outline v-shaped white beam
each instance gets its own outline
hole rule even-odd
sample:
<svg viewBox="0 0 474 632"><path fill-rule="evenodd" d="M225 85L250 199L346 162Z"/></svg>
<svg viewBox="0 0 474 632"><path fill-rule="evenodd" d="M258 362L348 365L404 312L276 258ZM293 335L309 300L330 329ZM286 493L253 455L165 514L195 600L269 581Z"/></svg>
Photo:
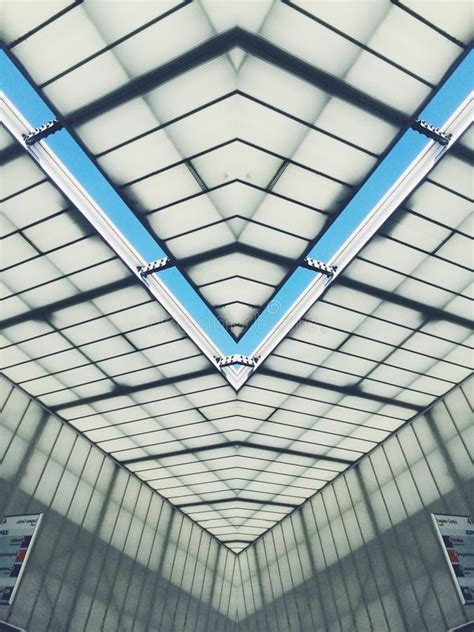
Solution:
<svg viewBox="0 0 474 632"><path fill-rule="evenodd" d="M144 265L168 257L163 248L139 221L112 185L66 128L29 144L34 138L25 139L36 128L55 118L55 114L17 66L8 52L2 49L0 53L0 75L3 83L0 98L0 120L77 209L83 214L138 278L149 290L235 389L240 389L250 376L311 307L326 288L344 269L367 242L472 123L472 85L474 54L471 50L434 94L420 113L420 117L438 128L450 138L447 144L438 143L437 134L424 135L408 127L311 250L309 256L331 267L333 274L328 276L317 269L295 264L295 271L238 342L231 336L202 299L176 267L161 266L151 274L142 274Z"/></svg>

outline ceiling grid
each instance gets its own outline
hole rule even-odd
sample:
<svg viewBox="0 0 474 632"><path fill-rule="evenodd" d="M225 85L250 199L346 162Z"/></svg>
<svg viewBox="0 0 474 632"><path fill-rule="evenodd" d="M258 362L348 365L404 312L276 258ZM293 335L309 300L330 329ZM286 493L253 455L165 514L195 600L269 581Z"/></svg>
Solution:
<svg viewBox="0 0 474 632"><path fill-rule="evenodd" d="M0 129L0 160L2 164L2 364L5 375L111 455L235 552L243 549L417 414L471 373L470 323L472 299L470 130L465 132L330 284L236 392L182 325L177 323L58 186L3 125ZM344 12L328 2L140 2L116 4L86 1L73 3L36 3L26 19L18 20L19 5L11 2L3 23L4 49L83 146L151 236L156 240L233 339L242 338L345 208L453 69L470 52L469 31L461 10L445 15L413 2L369 2Z"/></svg>

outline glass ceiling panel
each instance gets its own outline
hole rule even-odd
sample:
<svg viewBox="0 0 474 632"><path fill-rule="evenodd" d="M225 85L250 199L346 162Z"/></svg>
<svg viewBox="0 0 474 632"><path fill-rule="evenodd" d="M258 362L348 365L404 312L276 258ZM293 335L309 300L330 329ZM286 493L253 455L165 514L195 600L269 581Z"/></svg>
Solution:
<svg viewBox="0 0 474 632"><path fill-rule="evenodd" d="M4 326L2 358L7 376L56 412L216 536L237 551L273 525L416 414L469 375L471 361L468 337L469 199L472 192L466 154L445 157L278 346L238 394L176 322L26 155L4 162L5 218ZM56 2L57 16L38 6L28 14L28 28L39 29L14 45L13 52L60 112L73 115L67 120L153 237L159 237L217 315L238 337L348 201L404 124L403 113L412 115L462 50L452 37L463 39L463 25L453 17L446 22L447 36L438 31L443 7L378 4L339 11L331 4L300 3L308 15L287 3L260 3L248 12L228 3L159 4L140 2L113 10L108 3L73 8ZM253 52L212 53L212 36L239 25L266 38L252 40ZM175 64L176 73L159 79L160 66L200 45L210 52L196 68ZM311 81L265 57L268 44L281 62L279 47L314 67ZM340 97L341 81L349 91L356 86L363 103ZM324 239L312 253L327 261L330 254ZM7 40L24 35L7 18ZM423 111L433 124L445 123L435 110ZM1 132L0 147L11 152L9 134ZM426 147L427 139L408 131L417 147ZM44 143L58 151L61 132ZM331 72L335 81L322 85L320 72ZM72 26L78 45L69 46ZM376 113L371 98L380 101Z"/></svg>
<svg viewBox="0 0 474 632"><path fill-rule="evenodd" d="M97 30L86 14L84 7L78 6L74 11L70 11L59 19L54 21L45 28L38 31L15 47L15 55L28 69L36 83L41 84L67 68L77 63L103 47L104 43ZM74 45L71 45L71 34L75 38ZM36 53L40 49L45 51L41 56Z"/></svg>
<svg viewBox="0 0 474 632"><path fill-rule="evenodd" d="M460 43L469 44L472 37L471 25L470 22L472 15L470 10L469 3L461 2L457 2L455 11L452 10L452 6L441 3L435 3L425 0L420 1L408 0L404 0L403 4L411 10L411 17L419 16L429 22L432 26L431 28L437 29L445 33L445 37L456 38Z"/></svg>
<svg viewBox="0 0 474 632"><path fill-rule="evenodd" d="M57 2L51 3L39 3L31 1L20 5L14 2L5 4L2 10L1 37L8 45L14 47L17 41L24 38L30 32L40 28L44 24L52 20L57 16L61 16L67 9L74 9L74 3L58 0Z"/></svg>

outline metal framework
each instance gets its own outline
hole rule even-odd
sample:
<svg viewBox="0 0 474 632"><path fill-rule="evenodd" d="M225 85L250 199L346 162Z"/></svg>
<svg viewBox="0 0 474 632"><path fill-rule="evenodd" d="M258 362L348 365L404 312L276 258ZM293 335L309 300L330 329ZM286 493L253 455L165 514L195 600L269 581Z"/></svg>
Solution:
<svg viewBox="0 0 474 632"><path fill-rule="evenodd" d="M131 269L147 280L150 290L170 314L206 355L222 372L235 390L239 390L255 370L295 325L325 290L326 284L322 277L329 277L331 281L343 270L370 238L441 158L448 147L448 142L455 142L467 128L472 120L471 97L461 90L462 100L444 123L445 128L450 130L448 134L436 132L436 142L422 146L395 181L381 190L374 205L372 201L338 248L331 247L331 260L324 264L311 255L319 251L337 230L332 226L314 246L305 260L305 265L321 274L303 281L288 279L287 283L299 288L296 295L292 288L293 298L277 316L270 319L270 331L259 335L251 345L256 345L251 354L256 359L252 362L221 362L222 352L216 334L209 336L210 329L215 329L210 313L206 314L208 321L207 327L198 324L199 311L195 316L190 309L188 290L180 296L186 296L187 306L166 280L162 281L158 273L169 268L169 257L161 258L151 264L143 260L139 244L143 244L145 237L133 244L128 238L123 219L131 212L124 206L121 217L122 229L115 224L108 210L99 204L80 181L63 161L68 159L65 153L62 161L49 146L35 142L33 147L27 141L28 135L23 131L27 123L19 109L21 97L16 98L18 106L6 95L13 90L12 81L25 82L24 78L5 56L3 63L13 77L2 99L2 120L18 141L23 141L34 158L75 205L97 229ZM386 162L389 166L395 158L405 164L404 153L410 155L410 140L406 133L378 166L378 171L383 174ZM468 56L444 86L444 91L451 90L454 74L468 74L472 57ZM235 352L242 357L250 354L241 352L248 347L245 335L238 343L234 343ZM363 195L364 187L370 189L377 180L377 170L358 191L358 196ZM358 204L356 195L341 213L341 218L350 217L352 207ZM90 177L102 180L102 186L108 186L91 161L89 168ZM56 129L51 123L43 126L41 134L49 134ZM70 152L81 151L73 139L69 137ZM37 108L48 108L36 93ZM444 96L435 95L424 111ZM273 300L278 304L283 287ZM235 32L239 38L244 37L238 28ZM266 315L264 309L258 318L262 320ZM447 141L439 146L439 137ZM156 251L164 251L155 243ZM335 89L330 87L326 89L333 94ZM29 93L32 99L34 94L30 86ZM193 296L194 303L199 302L199 298ZM253 51L258 57L259 49ZM339 85L337 96L342 91ZM250 329L256 329L255 322Z"/></svg>
<svg viewBox="0 0 474 632"><path fill-rule="evenodd" d="M362 57L353 67L368 58L403 81L384 97L347 72L319 66L281 38L270 22L264 37L239 26L182 44L175 57L149 61L143 72L127 68L128 43L140 38L173 15L191 27L201 4L183 3L166 14L149 16L132 31L113 36L77 60L59 62L49 73L34 67L35 33L60 23L65 12L13 40L2 52L3 60L28 92L27 100L10 93L2 100L3 140L0 158L8 174L7 209L9 253L6 266L5 373L18 384L237 553L465 377L469 313L467 306L464 208L470 193L463 184L464 168L473 159L464 134L472 119L468 94L459 89L472 55L467 45L436 30L394 2L394 7L456 48L457 62L444 61L432 72L366 37L287 1L272 7L271 19L298 15L301 27L318 28ZM124 63L126 79L64 106L61 86L111 57ZM179 83L181 92L170 99L178 109L146 117L137 106L164 103ZM268 135L252 135L241 120L236 131L225 117L235 107ZM195 100L196 87L210 85L214 67L229 73L216 76L219 88ZM68 153L74 151L89 176L81 180ZM329 106L317 115L309 107L321 97ZM164 160L147 142L162 150L173 140L173 148ZM350 212L367 192L360 215L352 221ZM289 82L298 97L298 108L284 93ZM244 163L245 171L224 173L230 164ZM412 98L404 92L405 80L419 92ZM443 109L443 93L452 96L450 111ZM239 208L251 194L255 208ZM326 164L316 161L319 153L329 156ZM221 214L205 214L211 203ZM248 54L240 62L235 47ZM226 133L211 134L222 125Z"/></svg>

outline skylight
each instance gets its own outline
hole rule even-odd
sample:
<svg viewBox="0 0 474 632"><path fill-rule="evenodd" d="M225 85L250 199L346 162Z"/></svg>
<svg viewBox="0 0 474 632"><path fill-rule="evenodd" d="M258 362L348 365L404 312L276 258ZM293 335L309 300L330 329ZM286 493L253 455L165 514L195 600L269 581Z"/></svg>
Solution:
<svg viewBox="0 0 474 632"><path fill-rule="evenodd" d="M468 93L472 60L463 19L449 25L450 37L394 2L366 3L346 15L327 2L187 3L165 5L139 1L132 3L78 3L57 14L37 6L24 33L20 5L13 3L16 30L6 21L7 44L2 55L8 106L2 108L0 159L3 170L4 205L2 358L6 376L237 553L468 375L471 361L468 337L471 329L469 234L472 153L461 110Z"/></svg>
<svg viewBox="0 0 474 632"><path fill-rule="evenodd" d="M419 117L450 136L445 145L425 134L409 128L395 144L322 237L310 249L308 254L314 265L303 267L295 261L296 269L241 338L237 341L230 335L176 266L171 266L167 254L136 217L113 187L66 129L51 134L57 127L37 133L37 139L32 143L32 128L43 126L56 119L54 114L9 58L6 51L1 52L1 68L4 79L3 92L3 122L69 198L85 215L115 250L237 390L299 320L383 223L399 206L448 149L448 144L456 142L472 121L470 80L474 69L474 52L467 55L422 110ZM321 265L315 267L314 260L332 268L330 276L321 271ZM143 270L154 266L154 273L143 275Z"/></svg>

